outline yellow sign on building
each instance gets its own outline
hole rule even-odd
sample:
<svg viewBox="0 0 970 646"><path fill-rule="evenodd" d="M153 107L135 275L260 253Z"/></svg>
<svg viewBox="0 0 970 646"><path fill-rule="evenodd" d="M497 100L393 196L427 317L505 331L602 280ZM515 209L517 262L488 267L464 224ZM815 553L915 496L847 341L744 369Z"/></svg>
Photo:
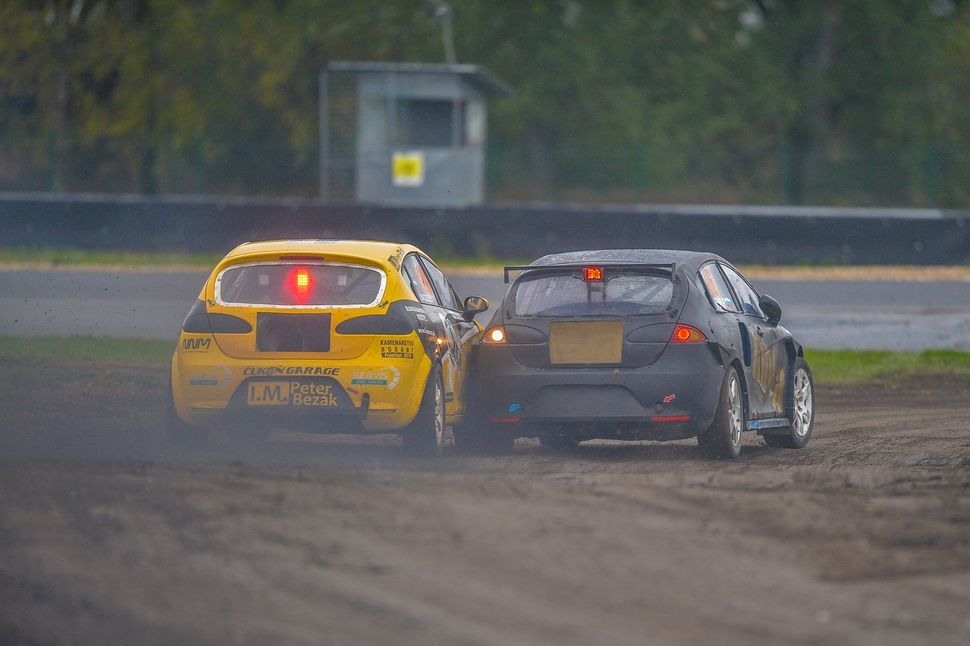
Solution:
<svg viewBox="0 0 970 646"><path fill-rule="evenodd" d="M392 179L394 187L419 187L424 184L425 174L425 164L424 153L420 151L394 151L392 158Z"/></svg>

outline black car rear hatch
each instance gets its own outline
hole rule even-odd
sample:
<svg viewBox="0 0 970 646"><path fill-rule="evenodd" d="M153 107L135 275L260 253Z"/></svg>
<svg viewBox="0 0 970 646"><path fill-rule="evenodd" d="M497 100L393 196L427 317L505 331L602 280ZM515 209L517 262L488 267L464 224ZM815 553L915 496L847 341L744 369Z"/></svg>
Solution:
<svg viewBox="0 0 970 646"><path fill-rule="evenodd" d="M688 284L677 276L676 264L618 263L587 262L572 264L510 266L505 268L506 281L513 270L522 272L514 279L503 304L502 318L507 340L517 361L523 365L536 368L634 368L650 365L660 357L667 345L687 298Z"/></svg>

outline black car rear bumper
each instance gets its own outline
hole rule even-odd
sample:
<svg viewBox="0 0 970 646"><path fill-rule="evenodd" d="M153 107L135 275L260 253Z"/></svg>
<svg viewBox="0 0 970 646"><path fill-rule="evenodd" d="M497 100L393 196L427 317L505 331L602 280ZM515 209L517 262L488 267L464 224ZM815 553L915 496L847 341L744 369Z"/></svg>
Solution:
<svg viewBox="0 0 970 646"><path fill-rule="evenodd" d="M599 428L598 437L633 436L664 438L689 437L705 431L713 421L725 368L715 345L703 343L668 347L654 364L639 368L597 367L570 367L538 368L526 367L515 361L511 345L480 345L478 349L475 374L479 415L508 426L521 425L524 435L537 434L535 429L547 425L573 425Z"/></svg>

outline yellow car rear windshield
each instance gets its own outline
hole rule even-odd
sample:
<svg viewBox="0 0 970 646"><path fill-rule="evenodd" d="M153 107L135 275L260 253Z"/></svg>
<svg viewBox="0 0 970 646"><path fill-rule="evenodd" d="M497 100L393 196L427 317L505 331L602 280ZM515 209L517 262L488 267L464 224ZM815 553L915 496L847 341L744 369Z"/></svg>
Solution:
<svg viewBox="0 0 970 646"><path fill-rule="evenodd" d="M347 264L327 263L290 263L279 262L229 266L218 275L216 286L216 300L225 305L259 305L281 307L312 307L371 306L378 303L384 289L385 275L379 269Z"/></svg>

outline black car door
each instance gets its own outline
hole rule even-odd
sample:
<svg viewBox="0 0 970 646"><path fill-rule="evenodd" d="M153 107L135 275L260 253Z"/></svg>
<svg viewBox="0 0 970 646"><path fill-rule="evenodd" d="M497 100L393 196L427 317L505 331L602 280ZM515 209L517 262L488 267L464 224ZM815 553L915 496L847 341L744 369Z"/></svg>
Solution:
<svg viewBox="0 0 970 646"><path fill-rule="evenodd" d="M481 328L473 321L467 321L464 317L461 303L454 289L439 268L425 256L419 257L431 280L441 307L438 312L447 340L447 348L443 363L445 372L446 409L449 415L459 415L463 413L465 404L464 388L468 370L471 347Z"/></svg>
<svg viewBox="0 0 970 646"><path fill-rule="evenodd" d="M747 341L744 360L748 389L751 418L775 417L784 414L783 400L787 358L777 325L770 324L760 308L758 294L741 274L731 266L719 263L736 297L740 312L736 315L742 336L742 342Z"/></svg>

